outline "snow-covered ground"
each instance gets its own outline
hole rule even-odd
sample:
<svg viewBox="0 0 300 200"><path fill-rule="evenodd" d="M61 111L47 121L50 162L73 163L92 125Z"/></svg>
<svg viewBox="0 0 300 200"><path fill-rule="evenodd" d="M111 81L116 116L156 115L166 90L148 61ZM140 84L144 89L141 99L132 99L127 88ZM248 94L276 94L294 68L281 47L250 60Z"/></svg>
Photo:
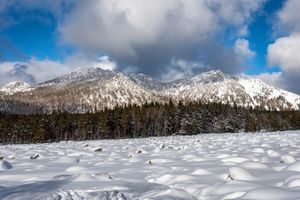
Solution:
<svg viewBox="0 0 300 200"><path fill-rule="evenodd" d="M67 200L76 199L101 199L105 200L142 199L213 199L217 200L226 199L268 199L272 200L281 199L287 200L294 199L300 199L300 131L293 132L224 134L211 134L192 136L180 136L157 138L76 142L64 142L48 144L14 145L0 146L0 154L3 158L0 162L0 199L31 199Z"/></svg>

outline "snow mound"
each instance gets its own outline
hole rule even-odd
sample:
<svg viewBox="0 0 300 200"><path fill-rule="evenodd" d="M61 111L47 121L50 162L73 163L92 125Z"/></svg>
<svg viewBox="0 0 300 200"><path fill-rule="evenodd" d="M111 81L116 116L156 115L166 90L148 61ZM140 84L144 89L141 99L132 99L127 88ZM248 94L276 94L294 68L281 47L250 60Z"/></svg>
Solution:
<svg viewBox="0 0 300 200"><path fill-rule="evenodd" d="M151 198L147 198L147 196L146 195L143 199L160 200L195 200L195 197L194 197L190 194L187 192L183 190L177 189L168 189L168 190L160 192L154 195L151 194Z"/></svg>
<svg viewBox="0 0 300 200"><path fill-rule="evenodd" d="M300 178L296 179L295 179L289 182L288 184L288 188L296 187L300 187Z"/></svg>
<svg viewBox="0 0 300 200"><path fill-rule="evenodd" d="M8 170L13 168L13 166L8 162L4 160L1 160L0 163L0 170L3 171Z"/></svg>
<svg viewBox="0 0 300 200"><path fill-rule="evenodd" d="M273 188L269 187L271 188L261 188L253 190L245 194L242 198L243 199L251 199L270 200L283 200L298 199L300 198L300 194L298 191L294 191L286 190L278 188Z"/></svg>
<svg viewBox="0 0 300 200"><path fill-rule="evenodd" d="M240 167L247 169L251 169L264 170L270 170L270 166L269 168L266 164L258 162L245 162L241 164Z"/></svg>
<svg viewBox="0 0 300 200"><path fill-rule="evenodd" d="M68 168L67 167L66 172L78 173L79 172L86 171L87 169L83 167L77 166L73 166Z"/></svg>
<svg viewBox="0 0 300 200"><path fill-rule="evenodd" d="M230 158L225 158L221 160L224 162L229 162L242 163L243 162L248 161L251 159L244 157L228 157Z"/></svg>
<svg viewBox="0 0 300 200"><path fill-rule="evenodd" d="M300 161L298 161L292 164L286 168L287 170L292 171L300 172Z"/></svg>
<svg viewBox="0 0 300 200"><path fill-rule="evenodd" d="M280 161L281 159L282 164L283 163L291 164L296 162L296 160L294 156L287 154L286 155L282 155Z"/></svg>
<svg viewBox="0 0 300 200"><path fill-rule="evenodd" d="M81 172L77 174L76 174L73 180L75 182L82 182L95 181L96 179L95 175L90 174L92 173L85 172Z"/></svg>
<svg viewBox="0 0 300 200"><path fill-rule="evenodd" d="M196 170L190 174L197 175L206 175L213 174L211 172L206 169L198 169Z"/></svg>
<svg viewBox="0 0 300 200"><path fill-rule="evenodd" d="M256 179L250 172L243 168L239 167L231 167L229 170L229 178L233 180L237 180L252 181Z"/></svg>

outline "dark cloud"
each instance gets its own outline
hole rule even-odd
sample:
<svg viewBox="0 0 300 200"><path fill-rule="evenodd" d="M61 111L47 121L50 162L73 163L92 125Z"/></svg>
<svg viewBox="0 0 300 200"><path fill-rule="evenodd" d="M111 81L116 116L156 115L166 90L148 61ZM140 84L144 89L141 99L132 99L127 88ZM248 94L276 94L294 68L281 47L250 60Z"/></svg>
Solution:
<svg viewBox="0 0 300 200"><path fill-rule="evenodd" d="M199 43L190 44L186 43L181 45L177 43L172 45L166 45L163 43L159 44L159 43L153 45L146 48L142 47L137 49L136 59L118 57L111 55L118 61L118 69L122 71L127 69L128 66L134 66L137 72L145 73L154 77L161 79L170 69L171 66L183 74L185 70L190 70L187 65L187 68L178 67L174 61L172 64L172 61L181 60L188 61L186 62L201 63L197 67L193 67L192 72L197 73L209 70L216 69L220 69L227 73L239 73L244 69L241 61L239 58L231 48L228 48L221 44L210 40L211 41L197 42Z"/></svg>
<svg viewBox="0 0 300 200"><path fill-rule="evenodd" d="M23 64L18 64L18 63L14 65L11 70L7 72L7 76L8 76L13 78L18 77L18 80L21 80L28 83L32 83L31 84L36 82L34 76L28 73L27 72L28 66Z"/></svg>
<svg viewBox="0 0 300 200"><path fill-rule="evenodd" d="M300 94L300 89L299 85L300 75L298 74L291 73L285 72L283 72L282 75L281 79L283 82L283 86L288 89L288 90L298 94Z"/></svg>
<svg viewBox="0 0 300 200"><path fill-rule="evenodd" d="M59 31L61 34L61 42L64 44L70 44L82 52L87 52L102 53L109 56L118 63L118 70L125 71L132 67L137 71L156 77L168 72L173 60L187 60L193 62L198 62L213 69L217 68L229 73L237 73L242 71L241 61L231 47L225 46L219 38L228 29L235 30L232 36L238 38L240 33L245 33L252 13L259 9L262 4L266 0L234 0L226 2L215 0L200 0L196 1L184 0L165 0L167 1L155 0L150 1L142 0L123 1L115 0L101 0L81 1L79 0L70 13L66 16L64 21L60 24ZM200 71L205 68L199 67L200 68L193 71Z"/></svg>
<svg viewBox="0 0 300 200"><path fill-rule="evenodd" d="M223 45L212 41L205 43L205 44L203 48L204 62L205 64L211 66L213 70L214 69L219 69L226 73L241 73L244 69L243 67L241 58L237 55L235 54L234 50Z"/></svg>

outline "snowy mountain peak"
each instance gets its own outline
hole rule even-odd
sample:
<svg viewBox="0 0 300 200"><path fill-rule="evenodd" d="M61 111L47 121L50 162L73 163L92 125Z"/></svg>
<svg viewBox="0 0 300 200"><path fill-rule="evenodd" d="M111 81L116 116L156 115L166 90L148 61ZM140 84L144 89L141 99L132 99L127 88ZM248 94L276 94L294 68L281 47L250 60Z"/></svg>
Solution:
<svg viewBox="0 0 300 200"><path fill-rule="evenodd" d="M196 81L197 83L201 82L205 83L216 82L223 81L227 78L234 78L234 76L226 74L225 74L220 70L212 70L207 72L201 73L192 77L191 79L192 81Z"/></svg>
<svg viewBox="0 0 300 200"><path fill-rule="evenodd" d="M137 74L132 74L128 75L132 81L141 86L148 89L153 90L161 88L165 86L165 84L156 80L155 80L149 76L141 73Z"/></svg>
<svg viewBox="0 0 300 200"><path fill-rule="evenodd" d="M180 88L192 87L205 84L210 84L218 82L222 82L228 79L232 79L237 80L237 79L235 76L223 73L221 70L213 70L211 71L205 72L194 75L190 77L185 78L175 81L170 84L172 88L182 87Z"/></svg>
<svg viewBox="0 0 300 200"><path fill-rule="evenodd" d="M220 70L211 70L206 72L200 73L200 74L204 76L206 75L211 76L211 75L216 76L221 76L226 75Z"/></svg>
<svg viewBox="0 0 300 200"><path fill-rule="evenodd" d="M99 79L107 77L111 77L117 74L119 74L112 71L103 69L99 67L91 67L87 68L83 68L65 75L63 75L53 79L40 84L38 85L41 86L45 86L60 85L64 85L80 83L80 82L92 80Z"/></svg>
<svg viewBox="0 0 300 200"><path fill-rule="evenodd" d="M0 90L0 92L4 93L6 95L12 95L16 93L22 92L26 92L31 90L31 86L28 84L24 82L18 81L14 81L16 82L11 82L7 84L3 87Z"/></svg>

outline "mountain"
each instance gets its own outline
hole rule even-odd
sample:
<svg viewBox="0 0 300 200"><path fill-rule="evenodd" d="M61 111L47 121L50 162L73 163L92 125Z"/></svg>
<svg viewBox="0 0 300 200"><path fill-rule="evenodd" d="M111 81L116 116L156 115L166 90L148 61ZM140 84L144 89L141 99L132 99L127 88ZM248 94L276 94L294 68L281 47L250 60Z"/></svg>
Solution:
<svg viewBox="0 0 300 200"><path fill-rule="evenodd" d="M63 75L48 81L41 83L36 86L41 87L58 85L62 85L77 84L86 81L92 81L98 79L105 79L114 77L115 75L120 74L108 70L104 70L100 68L94 67L90 67L92 68L86 68Z"/></svg>
<svg viewBox="0 0 300 200"><path fill-rule="evenodd" d="M0 93L7 95L14 95L15 93L22 92L27 92L31 90L31 86L28 84L24 82L16 81L18 82L12 82L7 84L3 87L0 89Z"/></svg>
<svg viewBox="0 0 300 200"><path fill-rule="evenodd" d="M117 105L122 106L134 104L141 105L147 102L167 103L171 99L175 102L184 101L182 102L200 101L204 103L213 102L220 102L226 104L237 105L245 107L258 107L270 110L279 110L300 109L300 96L269 85L258 79L241 75L233 75L225 74L219 70L206 72L175 81L166 83L155 80L148 76L143 74L124 74L98 68L86 68L53 79L33 86L19 82L11 83L3 87L0 91L0 103L5 102L5 108L1 110L10 112L17 109L11 107L22 103L23 113L28 113L29 108L24 110L24 104L32 108L32 113L39 112L65 111L70 112L85 112L89 111L93 112L107 108L115 108Z"/></svg>
<svg viewBox="0 0 300 200"><path fill-rule="evenodd" d="M166 87L167 83L160 82L156 80L155 80L148 76L140 73L141 74L130 74L128 75L133 82L147 89L152 90L160 90Z"/></svg>
<svg viewBox="0 0 300 200"><path fill-rule="evenodd" d="M27 104L36 106L40 108L44 108L44 112L51 112L55 110L71 112L82 112L102 110L106 108L113 108L118 105L123 105L136 104L140 105L146 102L156 101L160 102L165 97L158 95L153 91L148 89L137 83L137 79L142 76L138 75L134 78L121 73L104 70L97 68L88 68L86 69L79 70L33 86L30 92L19 92L12 95L5 94L1 96L8 101L26 102Z"/></svg>
<svg viewBox="0 0 300 200"><path fill-rule="evenodd" d="M184 99L187 101L193 101L200 100L206 103L211 102L220 102L226 104L237 105L245 107L260 107L269 110L287 110L291 109L300 110L300 96L290 92L269 85L258 79L242 75L237 75L237 76L225 74L219 70L207 72L191 77L176 81L172 85L172 87L168 88L164 91L165 94L175 99L180 100Z"/></svg>

